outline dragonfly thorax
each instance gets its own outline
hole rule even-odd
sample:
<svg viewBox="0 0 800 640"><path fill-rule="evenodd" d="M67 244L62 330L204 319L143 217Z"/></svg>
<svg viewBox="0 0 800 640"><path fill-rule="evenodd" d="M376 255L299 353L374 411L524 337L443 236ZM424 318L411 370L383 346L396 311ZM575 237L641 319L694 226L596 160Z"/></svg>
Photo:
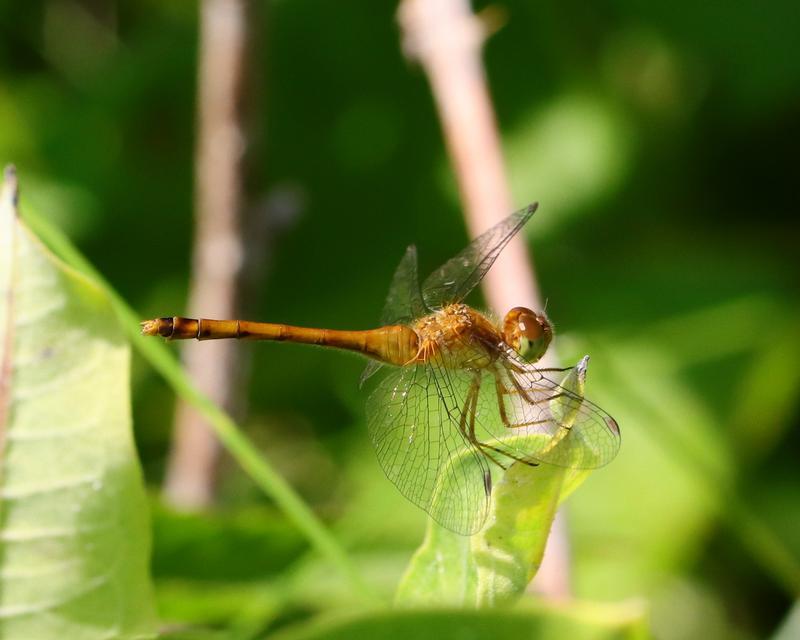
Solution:
<svg viewBox="0 0 800 640"><path fill-rule="evenodd" d="M497 327L487 318L479 312L464 304L452 304L418 320L413 327L419 338L419 350L416 360L422 363L435 361L449 368L470 369L481 369L487 367L495 360L498 346L502 343L503 338Z"/></svg>

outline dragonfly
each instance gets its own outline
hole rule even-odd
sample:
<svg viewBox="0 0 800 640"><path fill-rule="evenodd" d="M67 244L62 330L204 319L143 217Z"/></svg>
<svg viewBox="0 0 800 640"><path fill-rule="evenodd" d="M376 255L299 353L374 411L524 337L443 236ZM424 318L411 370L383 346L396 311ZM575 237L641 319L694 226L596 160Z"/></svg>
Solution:
<svg viewBox="0 0 800 640"><path fill-rule="evenodd" d="M246 321L164 317L142 322L143 334L171 339L250 339L310 344L356 352L370 359L361 379L362 386L375 374L381 374L366 402L368 432L381 467L400 492L444 527L461 535L471 535L483 528L491 507L492 469L505 469L517 463L535 466L544 463L572 469L602 468L616 456L620 445L620 429L614 418L563 381L565 369L536 367L553 339L553 327L544 313L521 307L512 308L500 322L464 303L465 298L479 284L506 245L535 213L536 203L514 213L475 239L471 244L419 283L416 246L410 245L395 272L377 329L355 331L298 327L285 324ZM578 374L585 375L586 357L577 366Z"/></svg>

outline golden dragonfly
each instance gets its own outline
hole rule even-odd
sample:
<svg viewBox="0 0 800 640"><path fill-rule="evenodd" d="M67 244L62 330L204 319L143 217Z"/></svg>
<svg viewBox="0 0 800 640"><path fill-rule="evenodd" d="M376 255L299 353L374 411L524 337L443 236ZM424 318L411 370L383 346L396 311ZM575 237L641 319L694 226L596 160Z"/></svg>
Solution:
<svg viewBox="0 0 800 640"><path fill-rule="evenodd" d="M416 247L409 246L393 277L379 328L359 331L308 328L261 322L164 317L142 322L142 333L172 339L242 339L283 341L311 344L356 352L370 358L361 384L381 369L384 375L367 399L368 432L384 472L406 498L429 513L441 525L459 534L470 535L481 529L488 516L491 495L490 462L504 469L516 462L532 465L543 463L578 469L595 469L613 460L620 446L620 431L616 420L582 395L553 380L569 369L538 368L535 363L545 354L554 334L546 314L521 307L512 308L499 323L462 302L477 286L503 249L536 211L536 203L514 213L484 233L418 285ZM578 366L578 374L585 375L586 357Z"/></svg>

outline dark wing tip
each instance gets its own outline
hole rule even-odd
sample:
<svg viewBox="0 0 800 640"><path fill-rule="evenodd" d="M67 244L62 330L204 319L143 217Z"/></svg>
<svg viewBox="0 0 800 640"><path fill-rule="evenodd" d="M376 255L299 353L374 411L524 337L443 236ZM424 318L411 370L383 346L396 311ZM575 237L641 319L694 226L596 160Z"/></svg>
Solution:
<svg viewBox="0 0 800 640"><path fill-rule="evenodd" d="M538 210L539 204L538 202L533 202L523 209L519 210L515 215L518 221L516 226L516 230L518 230L527 223L534 213ZM517 232L515 231L510 235L513 235Z"/></svg>

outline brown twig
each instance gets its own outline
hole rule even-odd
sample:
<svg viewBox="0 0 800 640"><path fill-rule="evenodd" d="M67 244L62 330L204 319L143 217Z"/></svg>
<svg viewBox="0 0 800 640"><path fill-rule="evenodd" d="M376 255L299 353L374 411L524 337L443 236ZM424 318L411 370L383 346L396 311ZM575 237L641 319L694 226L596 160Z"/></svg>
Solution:
<svg viewBox="0 0 800 640"><path fill-rule="evenodd" d="M500 141L481 56L481 46L485 37L485 28L472 12L468 0L403 0L397 14L403 33L403 45L406 55L419 61L429 78L459 186L468 227L473 237L487 229L514 210L505 171ZM492 308L503 313L512 307L522 305L535 309L543 308L532 262L523 239L518 236L508 244L483 282L486 298ZM536 590L551 597L566 597L569 593L569 550L563 517L557 516L550 535L545 556L535 581Z"/></svg>
<svg viewBox="0 0 800 640"><path fill-rule="evenodd" d="M196 183L196 223L192 278L188 307L191 314L222 318L235 317L237 280L243 260L244 251L240 233L243 192L241 170L245 141L241 110L245 70L247 15L245 0L203 0L200 12L200 52L198 85L198 142L195 171ZM198 508L206 505L212 500L219 445L202 417L186 403L177 406L173 444L170 455L164 489L167 499L177 507ZM187 370L200 388L221 406L230 408L235 390L237 344L232 341L216 341L212 343L186 345L184 356Z"/></svg>

